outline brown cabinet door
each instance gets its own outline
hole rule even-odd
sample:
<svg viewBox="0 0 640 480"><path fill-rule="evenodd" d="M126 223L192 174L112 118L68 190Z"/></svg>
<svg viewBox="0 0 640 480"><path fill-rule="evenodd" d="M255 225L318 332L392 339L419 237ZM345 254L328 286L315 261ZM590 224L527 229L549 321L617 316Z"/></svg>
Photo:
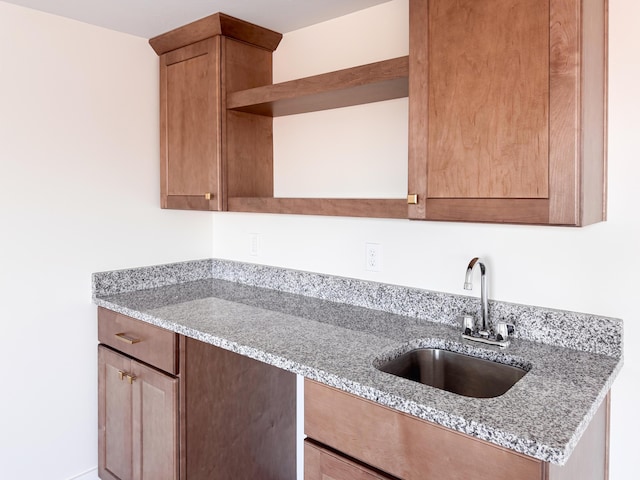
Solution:
<svg viewBox="0 0 640 480"><path fill-rule="evenodd" d="M101 345L98 349L99 368L99 475L104 480L178 480L178 453L179 443L178 420L178 379L165 374Z"/></svg>
<svg viewBox="0 0 640 480"><path fill-rule="evenodd" d="M123 480L133 480L132 460L133 442L132 427L133 423L132 414L132 390L124 377L126 372L131 371L131 359L99 345L98 350L99 370L98 375L99 399L99 474L101 479L106 480L116 479Z"/></svg>
<svg viewBox="0 0 640 480"><path fill-rule="evenodd" d="M152 368L132 360L131 370L133 378L132 383L133 453L133 466L134 478L141 480L171 480L178 479L179 451L178 404L178 379L164 374Z"/></svg>
<svg viewBox="0 0 640 480"><path fill-rule="evenodd" d="M222 209L221 196L220 154L221 142L220 54L220 37L216 36L163 54L160 59L161 173L161 207L166 208L201 210L218 210Z"/></svg>
<svg viewBox="0 0 640 480"><path fill-rule="evenodd" d="M417 204L409 205L409 217L418 219L580 225L602 220L604 215L605 126L606 48L606 0L488 0L457 2L446 0L411 0L410 29L410 125L409 194L418 194ZM585 140L593 143L593 148L582 146Z"/></svg>
<svg viewBox="0 0 640 480"><path fill-rule="evenodd" d="M305 440L304 449L304 480L392 480L396 477L391 477L376 471L360 463L356 462L333 451L328 450L315 443Z"/></svg>
<svg viewBox="0 0 640 480"><path fill-rule="evenodd" d="M473 2L452 2L448 0L430 0L428 13L429 59L429 87L427 188L432 198L546 198L548 194L548 180L549 0L485 0Z"/></svg>

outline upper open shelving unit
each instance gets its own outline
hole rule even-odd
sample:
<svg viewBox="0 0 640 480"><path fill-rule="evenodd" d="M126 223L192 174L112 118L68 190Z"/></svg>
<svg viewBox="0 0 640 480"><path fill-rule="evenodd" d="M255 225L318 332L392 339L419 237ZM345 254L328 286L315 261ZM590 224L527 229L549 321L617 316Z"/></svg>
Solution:
<svg viewBox="0 0 640 480"><path fill-rule="evenodd" d="M320 111L408 97L409 57L405 56L300 79L229 93L227 97L227 110L269 117L275 117ZM239 212L301 214L390 218L407 218L406 199L314 198L240 197L229 196L228 201L228 210Z"/></svg>

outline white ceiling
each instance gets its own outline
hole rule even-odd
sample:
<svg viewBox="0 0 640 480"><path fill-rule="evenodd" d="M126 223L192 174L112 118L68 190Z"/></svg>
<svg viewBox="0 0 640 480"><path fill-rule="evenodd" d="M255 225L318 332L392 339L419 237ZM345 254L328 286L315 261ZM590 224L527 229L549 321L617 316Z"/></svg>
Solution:
<svg viewBox="0 0 640 480"><path fill-rule="evenodd" d="M213 13L221 12L279 32L284 33L386 2L390 0L3 0L9 3L16 4L114 30L146 38L150 38Z"/></svg>

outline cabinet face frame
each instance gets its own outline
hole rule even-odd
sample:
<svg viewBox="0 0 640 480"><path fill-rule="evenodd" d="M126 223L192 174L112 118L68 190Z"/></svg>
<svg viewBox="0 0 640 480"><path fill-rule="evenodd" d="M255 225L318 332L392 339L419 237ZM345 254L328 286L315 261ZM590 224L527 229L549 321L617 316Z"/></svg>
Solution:
<svg viewBox="0 0 640 480"><path fill-rule="evenodd" d="M585 1L581 0L549 0L549 197L540 199L462 198L434 198L429 195L427 178L428 174L429 101L429 38L428 23L431 0L410 0L410 102L409 193L418 195L418 203L408 207L408 216L413 219L567 225L580 226L604 220L606 207L606 136L607 40L608 0Z"/></svg>

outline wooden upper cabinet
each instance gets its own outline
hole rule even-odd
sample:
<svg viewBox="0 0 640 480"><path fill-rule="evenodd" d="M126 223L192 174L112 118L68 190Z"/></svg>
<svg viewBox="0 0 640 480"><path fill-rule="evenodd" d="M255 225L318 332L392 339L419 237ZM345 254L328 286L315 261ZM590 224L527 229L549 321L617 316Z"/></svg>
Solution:
<svg viewBox="0 0 640 480"><path fill-rule="evenodd" d="M226 93L272 84L272 52L277 46L281 38L280 34L234 18L218 13L151 39L150 44L160 56L160 128L161 158L161 207L166 208L201 210L226 210L226 189L239 194L272 195L272 123L270 119L254 118L238 112L226 112ZM234 159L233 164L228 164L227 159L231 153Z"/></svg>
<svg viewBox="0 0 640 480"><path fill-rule="evenodd" d="M607 0L410 0L410 119L409 194L417 194L417 203L409 205L409 217L417 219L571 225L585 225L605 219L606 123L606 51Z"/></svg>

